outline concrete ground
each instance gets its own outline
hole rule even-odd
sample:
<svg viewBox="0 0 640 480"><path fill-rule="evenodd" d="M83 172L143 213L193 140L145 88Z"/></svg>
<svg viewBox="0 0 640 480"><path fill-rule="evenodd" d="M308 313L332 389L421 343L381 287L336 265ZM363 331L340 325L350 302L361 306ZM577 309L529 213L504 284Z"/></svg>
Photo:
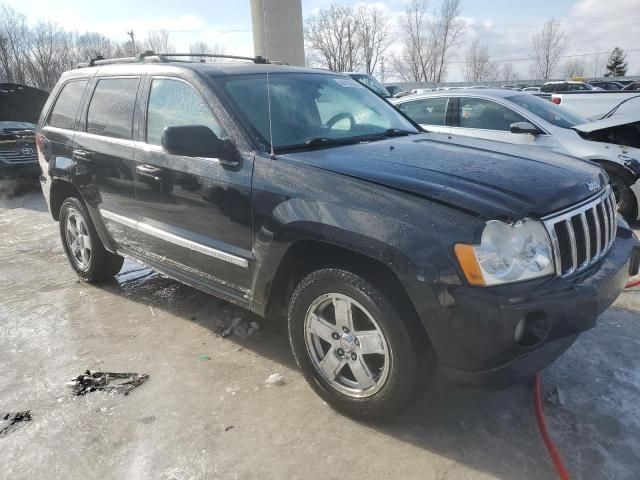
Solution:
<svg viewBox="0 0 640 480"><path fill-rule="evenodd" d="M37 189L0 202L0 413L31 410L32 420L0 438L0 478L13 479L210 479L305 479L384 478L434 480L457 479L556 479L535 423L530 384L498 392L486 392L458 387L441 380L397 421L384 425L357 423L334 412L311 391L298 372L289 349L284 326L266 321L129 261L115 281L98 286L81 283L67 264L59 241L57 225L50 218ZM562 407L545 401L548 426L574 479L640 479L640 290L623 293L614 306L601 317L598 327L582 336L566 354L542 373L546 392L557 384L566 400ZM75 397L64 384L87 369L149 373L150 379L127 396L96 392ZM213 332L237 317L258 322L262 329L247 336L217 337ZM284 386L265 386L265 379L276 371L285 377Z"/></svg>

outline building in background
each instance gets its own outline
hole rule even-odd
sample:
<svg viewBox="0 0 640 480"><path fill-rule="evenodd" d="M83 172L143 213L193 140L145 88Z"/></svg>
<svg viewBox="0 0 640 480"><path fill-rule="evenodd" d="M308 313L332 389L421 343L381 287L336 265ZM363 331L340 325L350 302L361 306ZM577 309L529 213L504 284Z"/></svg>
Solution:
<svg viewBox="0 0 640 480"><path fill-rule="evenodd" d="M276 61L283 61L291 65L304 66L305 62L302 11L301 0L251 0L252 25L253 29L254 54Z"/></svg>

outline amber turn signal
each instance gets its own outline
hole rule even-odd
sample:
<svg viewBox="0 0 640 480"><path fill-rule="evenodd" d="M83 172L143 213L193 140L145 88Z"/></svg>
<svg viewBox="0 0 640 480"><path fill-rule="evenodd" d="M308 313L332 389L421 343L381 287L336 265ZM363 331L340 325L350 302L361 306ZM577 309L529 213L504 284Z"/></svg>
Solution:
<svg viewBox="0 0 640 480"><path fill-rule="evenodd" d="M456 256L468 282L472 285L485 286L485 281L474 251L473 246L464 244L456 244L454 248Z"/></svg>

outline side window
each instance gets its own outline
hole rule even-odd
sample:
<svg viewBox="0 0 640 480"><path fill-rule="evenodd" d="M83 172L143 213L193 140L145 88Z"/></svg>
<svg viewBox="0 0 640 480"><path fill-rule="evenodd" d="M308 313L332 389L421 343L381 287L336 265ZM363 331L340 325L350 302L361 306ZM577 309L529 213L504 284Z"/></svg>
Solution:
<svg viewBox="0 0 640 480"><path fill-rule="evenodd" d="M510 125L513 123L526 121L523 117L512 110L508 108L489 100L470 98L461 98L459 115L460 121L460 127L465 128L506 131L510 131Z"/></svg>
<svg viewBox="0 0 640 480"><path fill-rule="evenodd" d="M209 127L220 139L222 130L211 110L197 91L191 86L180 80L164 79L153 79L150 90L147 113L147 123L146 140L148 144L161 145L161 137L165 128L172 126L199 125Z"/></svg>
<svg viewBox="0 0 640 480"><path fill-rule="evenodd" d="M87 116L87 132L99 135L124 139L132 139L132 132L133 114L139 80L138 78L103 78L98 81L89 105Z"/></svg>
<svg viewBox="0 0 640 480"><path fill-rule="evenodd" d="M407 102L397 105L399 109L417 123L422 124L438 126L444 126L445 124L448 101L448 97L437 97Z"/></svg>
<svg viewBox="0 0 640 480"><path fill-rule="evenodd" d="M66 129L74 129L75 119L82 95L87 84L87 80L81 80L79 81L72 81L64 85L61 92L57 98L46 124L54 127Z"/></svg>

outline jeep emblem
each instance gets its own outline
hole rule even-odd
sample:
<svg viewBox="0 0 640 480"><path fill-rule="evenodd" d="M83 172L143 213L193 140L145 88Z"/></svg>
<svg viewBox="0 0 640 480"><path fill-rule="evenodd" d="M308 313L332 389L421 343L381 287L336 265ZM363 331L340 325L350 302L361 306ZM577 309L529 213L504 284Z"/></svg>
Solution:
<svg viewBox="0 0 640 480"><path fill-rule="evenodd" d="M590 192L594 192L599 190L601 188L599 182L595 181L591 181L593 182L586 182L585 184L587 188Z"/></svg>

